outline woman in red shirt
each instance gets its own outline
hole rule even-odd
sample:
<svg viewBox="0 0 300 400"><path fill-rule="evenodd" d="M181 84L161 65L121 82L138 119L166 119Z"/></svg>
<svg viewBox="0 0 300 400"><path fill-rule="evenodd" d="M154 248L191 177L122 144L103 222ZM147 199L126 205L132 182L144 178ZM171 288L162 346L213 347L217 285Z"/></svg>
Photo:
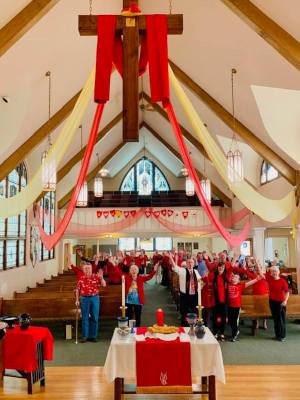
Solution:
<svg viewBox="0 0 300 400"><path fill-rule="evenodd" d="M269 269L269 273L266 273L266 279L269 285L269 304L272 315L274 322L275 339L276 339L282 342L286 340L286 328L285 324L286 314L286 307L289 296L288 285L285 279L280 277L280 270L274 266Z"/></svg>
<svg viewBox="0 0 300 400"><path fill-rule="evenodd" d="M214 276L215 276L214 272L211 272L207 271L205 276L204 276L202 280L204 284L204 285L201 290L201 303L203 307L202 315L205 326L206 326L211 329L211 321L213 313L213 309L215 305L214 286Z"/></svg>
<svg viewBox="0 0 300 400"><path fill-rule="evenodd" d="M228 322L231 328L232 334L231 341L234 342L237 340L239 333L239 318L241 306L242 297L242 293L243 289L255 284L263 278L259 275L254 279L250 281L244 283L240 283L240 276L236 274L232 274L229 281L227 285L227 291L228 313Z"/></svg>
<svg viewBox="0 0 300 400"><path fill-rule="evenodd" d="M123 274L125 277L125 304L127 308L127 316L130 321L135 315L136 325L138 327L140 327L141 321L142 306L143 306L145 302L144 287L144 282L151 280L156 273L158 266L158 264L155 265L152 272L148 275L139 276L139 270L138 266L132 264L129 269L129 273L127 274L123 272L116 266L116 270L122 278Z"/></svg>
<svg viewBox="0 0 300 400"><path fill-rule="evenodd" d="M221 341L225 341L225 336L224 336L226 321L226 299L227 279L225 267L225 263L221 262L217 265L217 270L214 274L214 278L213 283L215 304L213 310L213 332L216 338Z"/></svg>

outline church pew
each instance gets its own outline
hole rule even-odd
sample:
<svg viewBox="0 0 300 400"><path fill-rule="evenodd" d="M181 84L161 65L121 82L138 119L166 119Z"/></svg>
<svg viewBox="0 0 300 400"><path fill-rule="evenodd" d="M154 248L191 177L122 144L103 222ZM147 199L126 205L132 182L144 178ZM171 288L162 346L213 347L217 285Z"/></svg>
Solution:
<svg viewBox="0 0 300 400"><path fill-rule="evenodd" d="M62 299L55 298L50 300L46 299L24 299L3 300L1 314L4 315L19 315L25 312L31 315L33 320L44 321L50 321L61 320L66 321L75 320L76 316L76 312L75 299L74 298L60 298ZM120 313L120 296L114 295L101 296L100 318L116 318Z"/></svg>
<svg viewBox="0 0 300 400"><path fill-rule="evenodd" d="M254 320L271 318L271 314L269 306L269 296L263 296L251 295L253 296L246 295L242 295L242 306L241 310L240 319L250 319ZM300 318L300 295L290 295L287 306L287 319L296 319ZM257 332L256 324L253 322L252 329L252 333L254 336Z"/></svg>

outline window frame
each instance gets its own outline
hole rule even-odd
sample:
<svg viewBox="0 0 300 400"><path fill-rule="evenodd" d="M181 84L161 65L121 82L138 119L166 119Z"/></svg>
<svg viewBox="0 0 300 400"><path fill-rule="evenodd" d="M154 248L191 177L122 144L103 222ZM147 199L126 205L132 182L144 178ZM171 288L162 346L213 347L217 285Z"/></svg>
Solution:
<svg viewBox="0 0 300 400"><path fill-rule="evenodd" d="M43 230L45 227L45 218L44 203L46 199L47 196L50 195L49 204L49 209L50 219L49 230L48 234L53 234L55 230L55 226L56 204L56 192L48 191L40 200L40 210L42 210L42 215L41 219ZM49 251L45 249L45 247L41 239L40 242L40 250L39 259L38 257L39 262L49 261L55 259L55 248ZM54 206L53 220L52 221L51 208L51 204L55 205ZM45 253L47 253L47 256L45 256Z"/></svg>
<svg viewBox="0 0 300 400"><path fill-rule="evenodd" d="M21 235L21 213L17 217L17 224L18 226L16 235L8 235L9 222L9 218L4 218L4 235L0 237L0 239L3 243L3 262L0 268L0 272L10 270L21 267L26 265L27 257L27 225L28 217L27 210L23 210L25 211L25 231L23 235ZM9 177L12 172L17 171L18 175L18 187L17 194L21 192L22 188L26 188L28 178L27 173L27 169L25 163L21 162L18 166L11 171L9 173L1 182L5 181L5 194L4 198L9 198L9 194L8 190L9 186ZM10 266L7 266L7 255L8 241L12 241L12 240L16 241L16 257L14 265ZM24 256L23 260L20 260L20 241L24 242ZM23 174L25 179L25 186L22 186L22 180Z"/></svg>
<svg viewBox="0 0 300 400"><path fill-rule="evenodd" d="M264 159L261 165L260 174L260 185L262 186L269 183L274 181L280 178L280 176L279 172L271 163ZM276 171L277 171L278 176L272 179L268 179L268 166L270 166ZM266 165L266 181L264 182L262 182L262 178L263 174L264 165Z"/></svg>
<svg viewBox="0 0 300 400"><path fill-rule="evenodd" d="M123 178L120 185L119 190L120 192L125 193L138 192L138 174L137 167L140 162L144 160L146 160L151 163L152 171L152 192L150 193L157 192L161 192L163 191L156 190L155 183L155 173L156 169L159 171L166 182L168 187L168 190L164 190L163 192L167 192L171 190L170 185L164 173L163 172L153 161L146 157L142 157L132 166L128 169ZM122 188L123 184L132 170L134 171L133 176L134 174L134 186L133 190L125 190L127 191L122 190ZM140 195L143 196L145 195Z"/></svg>

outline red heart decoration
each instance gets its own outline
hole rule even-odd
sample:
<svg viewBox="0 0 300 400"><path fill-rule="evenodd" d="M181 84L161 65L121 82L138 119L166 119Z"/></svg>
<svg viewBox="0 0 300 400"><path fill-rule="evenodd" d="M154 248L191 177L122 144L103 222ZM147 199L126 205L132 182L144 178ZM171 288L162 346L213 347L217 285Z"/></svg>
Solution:
<svg viewBox="0 0 300 400"><path fill-rule="evenodd" d="M97 218L100 218L102 215L102 211L97 211Z"/></svg>
<svg viewBox="0 0 300 400"><path fill-rule="evenodd" d="M103 211L103 216L107 219L109 215L109 212L107 211Z"/></svg>
<svg viewBox="0 0 300 400"><path fill-rule="evenodd" d="M116 213L116 211L115 210L111 210L110 213L112 217L114 217Z"/></svg>
<svg viewBox="0 0 300 400"><path fill-rule="evenodd" d="M172 210L168 210L167 213L168 217L171 217L174 213L174 211Z"/></svg>
<svg viewBox="0 0 300 400"><path fill-rule="evenodd" d="M186 219L187 219L189 213L187 211L183 211L182 214L185 220Z"/></svg>
<svg viewBox="0 0 300 400"><path fill-rule="evenodd" d="M164 210L161 210L161 214L164 216L168 215L167 214L167 210L166 209L162 209Z"/></svg>
<svg viewBox="0 0 300 400"><path fill-rule="evenodd" d="M130 214L129 211L124 211L124 214L125 218L128 218L129 214Z"/></svg>
<svg viewBox="0 0 300 400"><path fill-rule="evenodd" d="M145 212L146 217L149 218L151 215L151 211L147 210Z"/></svg>
<svg viewBox="0 0 300 400"><path fill-rule="evenodd" d="M157 218L160 216L160 211L154 211L153 213L156 219Z"/></svg>
<svg viewBox="0 0 300 400"><path fill-rule="evenodd" d="M132 217L135 217L136 215L136 210L131 210L130 213Z"/></svg>

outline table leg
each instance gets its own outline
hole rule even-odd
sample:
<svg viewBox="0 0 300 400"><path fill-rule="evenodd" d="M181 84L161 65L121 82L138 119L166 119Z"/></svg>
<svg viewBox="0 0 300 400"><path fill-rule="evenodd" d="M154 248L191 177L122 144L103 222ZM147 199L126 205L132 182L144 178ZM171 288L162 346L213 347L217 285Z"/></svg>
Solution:
<svg viewBox="0 0 300 400"><path fill-rule="evenodd" d="M209 375L209 400L216 400L216 389L215 380L215 376L211 375L210 377Z"/></svg>
<svg viewBox="0 0 300 400"><path fill-rule="evenodd" d="M40 380L40 385L41 387L45 387L45 377Z"/></svg>
<svg viewBox="0 0 300 400"><path fill-rule="evenodd" d="M32 379L32 374L30 373L26 373L26 377L28 386L28 394L32 394L33 393L32 388L33 390Z"/></svg>
<svg viewBox="0 0 300 400"><path fill-rule="evenodd" d="M117 378L115 379L114 388L114 400L121 400L121 395L123 394L124 384L124 379L122 378Z"/></svg>

